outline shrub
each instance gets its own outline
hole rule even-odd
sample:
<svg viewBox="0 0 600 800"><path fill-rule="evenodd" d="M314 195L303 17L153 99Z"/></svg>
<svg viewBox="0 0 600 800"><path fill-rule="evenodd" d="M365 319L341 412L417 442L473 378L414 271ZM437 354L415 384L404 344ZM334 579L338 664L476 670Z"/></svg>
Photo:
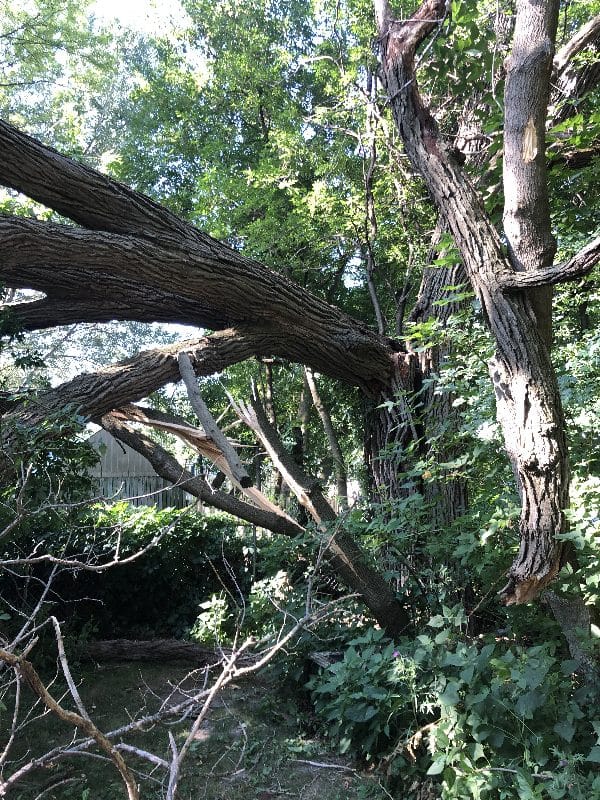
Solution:
<svg viewBox="0 0 600 800"><path fill-rule="evenodd" d="M471 798L506 800L519 796L529 798L586 798L600 796L600 775L596 774L600 757L600 719L597 711L600 687L585 684L575 672L575 662L561 658L553 641L529 647L510 639L483 637L468 641L462 634L466 616L459 606L432 617L424 633L395 645L376 629L352 639L341 660L308 681L316 711L339 750L368 761L383 762L395 782L433 777L444 800Z"/></svg>
<svg viewBox="0 0 600 800"><path fill-rule="evenodd" d="M166 530L164 536L140 558L127 564L113 566L102 573L82 571L65 575L57 582L56 592L71 601L71 619L75 625L92 621L99 637L186 636L194 624L201 604L213 594L226 589L235 599L248 589L244 542L238 526L231 518L170 509L158 510L153 507L132 508L126 502L91 509L79 526L60 536L53 535L45 547L63 551L63 555L91 554L97 559L110 560L117 546L121 561L154 541Z"/></svg>

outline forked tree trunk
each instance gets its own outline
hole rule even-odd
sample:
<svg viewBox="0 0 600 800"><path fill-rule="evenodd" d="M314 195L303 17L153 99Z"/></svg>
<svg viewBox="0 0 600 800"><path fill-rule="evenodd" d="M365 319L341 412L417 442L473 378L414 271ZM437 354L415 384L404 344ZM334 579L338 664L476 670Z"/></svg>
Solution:
<svg viewBox="0 0 600 800"><path fill-rule="evenodd" d="M522 501L519 551L509 571L509 582L503 593L506 603L526 602L554 577L560 568L562 545L555 537L566 529L564 511L568 503L568 465L563 413L555 374L544 339L538 328L535 314L527 295L510 296L503 290L502 275L514 269L504 256L498 234L490 222L473 187L444 147L431 113L424 105L417 88L414 64L415 50L445 17L446 5L440 0L427 0L407 22L396 21L387 0L374 0L382 49L382 73L396 124L413 165L423 177L459 248L464 265L496 343L496 353L489 366L496 395L498 417L503 429L506 447L514 466ZM535 157L544 158L542 151Z"/></svg>

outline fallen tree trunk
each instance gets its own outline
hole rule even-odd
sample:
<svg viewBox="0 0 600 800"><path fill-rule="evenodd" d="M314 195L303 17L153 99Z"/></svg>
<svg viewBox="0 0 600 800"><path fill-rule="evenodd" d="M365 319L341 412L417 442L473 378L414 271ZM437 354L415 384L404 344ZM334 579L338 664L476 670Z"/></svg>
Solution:
<svg viewBox="0 0 600 800"><path fill-rule="evenodd" d="M208 666L220 663L222 659L231 656L231 649L210 647L192 642L172 639L138 640L121 639L92 641L88 643L83 654L88 659L102 662L109 661L184 661L194 663L198 666ZM241 660L251 661L253 656L244 656Z"/></svg>

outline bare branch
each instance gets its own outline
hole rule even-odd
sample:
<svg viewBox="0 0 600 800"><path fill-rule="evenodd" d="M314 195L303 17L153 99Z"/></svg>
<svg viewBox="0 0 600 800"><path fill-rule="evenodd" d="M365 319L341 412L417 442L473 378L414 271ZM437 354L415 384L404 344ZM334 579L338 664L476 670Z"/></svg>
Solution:
<svg viewBox="0 0 600 800"><path fill-rule="evenodd" d="M220 450L227 462L233 476L243 489L252 485L252 480L241 462L235 449L221 431L207 406L202 398L189 356L184 352L180 352L178 358L180 373L186 387L189 399L193 409L197 415L204 430Z"/></svg>
<svg viewBox="0 0 600 800"><path fill-rule="evenodd" d="M314 405L318 413L322 423L333 459L336 478L337 493L343 506L347 507L348 501L348 491L346 469L344 459L336 432L335 432L329 411L321 399L313 372L309 368L305 368L305 375Z"/></svg>
<svg viewBox="0 0 600 800"><path fill-rule="evenodd" d="M139 794L135 780L125 761L119 752L110 741L95 725L89 718L63 708L50 694L31 662L0 647L0 660L6 664L16 669L25 680L31 689L40 699L48 709L64 722L82 730L105 752L112 761L119 772L127 789L128 800L139 800ZM0 793L6 786L6 782L1 782L0 787Z"/></svg>
<svg viewBox="0 0 600 800"><path fill-rule="evenodd" d="M324 532L326 547L331 554L332 564L342 579L351 589L360 593L365 603L379 622L391 636L397 635L410 624L410 619L398 602L391 587L373 567L367 555L343 526L343 518L338 517L323 495L316 480L305 474L286 451L277 432L268 420L255 390L251 406L234 404L236 412L256 434L300 503L305 507Z"/></svg>
<svg viewBox="0 0 600 800"><path fill-rule="evenodd" d="M553 61L553 78L558 79L572 61L575 56L591 45L597 45L600 41L600 13L590 20L577 31L571 39L556 52Z"/></svg>
<svg viewBox="0 0 600 800"><path fill-rule="evenodd" d="M276 514L289 520L293 524L297 524L281 508L267 498L257 487L250 485L242 486L232 472L229 464L221 450L205 432L192 427L183 419L147 408L130 405L113 412L115 416L124 418L144 424L157 429L166 431L175 435L213 462L222 473L227 477L258 507L267 512ZM218 487L210 486L213 494Z"/></svg>
<svg viewBox="0 0 600 800"><path fill-rule="evenodd" d="M552 103L552 122L555 126L577 112L577 106L587 93L597 85L600 79L600 15L597 15L582 27L556 54L554 60ZM578 64L575 57L588 48L591 54L591 58L586 58L583 64Z"/></svg>
<svg viewBox="0 0 600 800"><path fill-rule="evenodd" d="M581 250L566 263L552 266L545 269L531 272L506 272L501 278L501 286L508 291L521 290L533 287L552 285L577 279L588 274L600 260L600 237L598 237Z"/></svg>
<svg viewBox="0 0 600 800"><path fill-rule="evenodd" d="M306 475L285 449L276 430L268 420L259 399L254 386L252 402L250 406L235 403L234 408L240 417L257 436L265 448L276 467L299 501L309 512L316 522L320 523L325 520L334 521L337 516L334 510L325 499L316 480Z"/></svg>
<svg viewBox="0 0 600 800"><path fill-rule="evenodd" d="M80 714L86 720L91 723L90 717L84 705L72 676L64 647L64 643L59 623L55 616L50 617L54 628L59 658L62 670L70 692Z"/></svg>
<svg viewBox="0 0 600 800"><path fill-rule="evenodd" d="M204 705L211 692L211 688L201 688L173 705L163 704L158 712L137 718L118 728L103 734L95 728L91 730L87 721L77 715L72 716L86 724L78 725L88 738L72 741L69 745L56 747L41 756L26 761L8 778L0 782L0 794L7 792L34 770L41 768L60 759L84 753L96 742L107 753L114 763L114 754L124 763L119 751L133 752L166 769L174 770L177 762L177 749L170 735L173 757L170 764L162 759L158 760L155 756L127 745L112 745L110 740L120 738L127 734L142 730L165 719L186 717L201 701ZM258 641L249 640L222 660L224 668L220 674L226 673L220 682L220 689L233 680L238 680L253 674L265 666L303 630L323 621L337 611L341 605L348 600L347 596L320 607L296 621L292 627L273 642L270 636ZM0 649L0 659L28 675L37 674L26 660ZM237 666L240 659L244 664L244 653L251 647L265 647L243 666ZM42 684L38 689L47 699L52 700ZM102 746L98 741L98 733L102 740ZM129 794L131 800L138 796Z"/></svg>

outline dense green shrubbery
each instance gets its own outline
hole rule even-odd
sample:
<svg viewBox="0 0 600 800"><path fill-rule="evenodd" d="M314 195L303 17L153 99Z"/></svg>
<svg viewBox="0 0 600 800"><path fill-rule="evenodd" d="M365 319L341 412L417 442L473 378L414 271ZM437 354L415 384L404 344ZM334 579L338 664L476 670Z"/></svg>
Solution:
<svg viewBox="0 0 600 800"><path fill-rule="evenodd" d="M112 566L101 573L82 570L59 579L55 587L58 594L69 598L69 607L78 623L84 620L92 624L96 634L102 637L125 636L145 637L186 635L194 624L203 603L213 594L224 590L236 599L247 590L246 543L235 520L219 515L204 515L193 511L159 510L152 507L133 508L126 503L90 508L82 525L62 537L55 535L45 545L54 550L62 546L63 555L75 555L80 552L93 553L96 560L110 563L117 548L120 562L154 542L142 556L126 564Z"/></svg>
<svg viewBox="0 0 600 800"><path fill-rule="evenodd" d="M598 710L600 687L587 685L574 672L575 662L561 657L554 641L529 647L512 639L488 636L469 641L462 633L466 619L462 608L445 609L430 619L426 630L415 638L394 644L381 631L370 629L350 641L342 659L311 679L308 685L326 732L341 750L370 761L384 760L392 780L402 784L430 775L437 783L443 800L474 798L508 800L518 796L533 799L570 797L579 800L600 796L600 717Z"/></svg>

